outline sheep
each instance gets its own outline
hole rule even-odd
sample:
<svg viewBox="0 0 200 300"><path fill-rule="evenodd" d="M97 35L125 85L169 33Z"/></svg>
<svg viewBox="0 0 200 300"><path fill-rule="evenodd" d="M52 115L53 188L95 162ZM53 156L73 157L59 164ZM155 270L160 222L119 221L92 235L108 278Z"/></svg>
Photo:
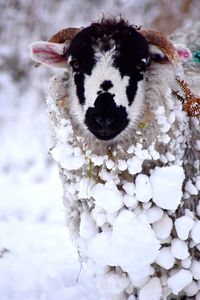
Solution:
<svg viewBox="0 0 200 300"><path fill-rule="evenodd" d="M200 272L197 260L200 228L198 203L200 186L199 155L199 98L193 95L185 81L180 61L182 60L187 71L192 53L185 42L180 45L179 38L175 39L176 47L161 33L151 30L145 30L132 26L123 19L104 19L84 29L73 28L61 31L53 36L48 42L35 42L30 46L32 58L38 63L64 68L63 72L51 80L47 101L56 143L50 152L58 164L64 190L64 203L66 210L66 221L75 244L83 260L97 277L99 289L106 298L113 300L131 299L131 294L141 299L161 299L173 299L182 295L193 296L198 293L197 279ZM190 78L186 76L187 81L193 86Z"/></svg>

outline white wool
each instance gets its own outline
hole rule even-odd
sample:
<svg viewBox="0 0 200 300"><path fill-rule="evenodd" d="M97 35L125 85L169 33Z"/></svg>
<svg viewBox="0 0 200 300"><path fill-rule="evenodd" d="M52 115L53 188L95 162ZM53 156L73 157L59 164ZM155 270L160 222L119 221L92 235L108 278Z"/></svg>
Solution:
<svg viewBox="0 0 200 300"><path fill-rule="evenodd" d="M172 292L176 295L192 282L192 275L190 271L186 270L181 270L179 271L170 277L169 278L167 281L168 287L172 289Z"/></svg>
<svg viewBox="0 0 200 300"><path fill-rule="evenodd" d="M153 228L155 232L157 237L161 240L163 240L167 239L170 235L173 225L173 223L170 217L165 213L160 220L156 222L153 224Z"/></svg>
<svg viewBox="0 0 200 300"><path fill-rule="evenodd" d="M111 184L108 182L105 184L97 183L93 188L91 192L92 196L95 200L95 204L100 207L104 209L105 209L105 211L109 213L113 213L121 208L123 204L123 197L121 193L117 188L115 184Z"/></svg>
<svg viewBox="0 0 200 300"><path fill-rule="evenodd" d="M160 299L162 294L162 290L161 286L160 279L156 277L154 277L140 290L139 295L139 300L158 300Z"/></svg>
<svg viewBox="0 0 200 300"><path fill-rule="evenodd" d="M160 249L158 257L156 259L156 263L165 269L168 270L172 268L174 266L175 260L174 256L173 256L171 251L171 247L164 247Z"/></svg>
<svg viewBox="0 0 200 300"><path fill-rule="evenodd" d="M191 265L190 270L192 273L194 279L196 280L200 280L200 262L196 260L193 260Z"/></svg>
<svg viewBox="0 0 200 300"><path fill-rule="evenodd" d="M178 259L182 259L182 260L187 258L189 256L188 247L187 243L186 242L181 240L177 238L176 238L171 241L171 251L173 256Z"/></svg>
<svg viewBox="0 0 200 300"><path fill-rule="evenodd" d="M151 224L156 222L161 219L161 218L163 215L163 210L160 208L156 206L149 208L146 212L147 218L148 216L149 221Z"/></svg>
<svg viewBox="0 0 200 300"><path fill-rule="evenodd" d="M119 215L113 225L113 230L97 234L91 240L89 248L89 255L98 265L103 266L109 265L112 266L118 265L134 279L139 279L148 275L150 264L157 258L159 247L159 243L155 236L155 235L149 224L146 216L142 215L135 216L131 211L124 210ZM149 249L148 253L145 249Z"/></svg>
<svg viewBox="0 0 200 300"><path fill-rule="evenodd" d="M182 167L176 166L171 166L169 167L156 167L151 173L150 180L152 185L153 191L153 201L161 208L173 210L177 208L180 203L182 195L182 186L184 178L184 172Z"/></svg>
<svg viewBox="0 0 200 300"><path fill-rule="evenodd" d="M191 235L192 239L196 245L197 244L200 243L200 221L196 221L196 222L192 230L191 231Z"/></svg>
<svg viewBox="0 0 200 300"><path fill-rule="evenodd" d="M138 174L135 181L136 191L136 197L138 201L143 202L148 202L152 197L152 189L150 181L148 176L143 174Z"/></svg>
<svg viewBox="0 0 200 300"><path fill-rule="evenodd" d="M177 234L180 239L185 240L188 238L189 234L195 223L193 219L187 216L183 216L175 220L175 226Z"/></svg>

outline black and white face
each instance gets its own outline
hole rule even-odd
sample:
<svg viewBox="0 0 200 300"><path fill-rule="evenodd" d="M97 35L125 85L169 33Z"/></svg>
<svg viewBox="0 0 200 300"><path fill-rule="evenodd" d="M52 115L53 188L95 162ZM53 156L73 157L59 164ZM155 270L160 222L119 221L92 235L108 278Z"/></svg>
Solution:
<svg viewBox="0 0 200 300"><path fill-rule="evenodd" d="M116 140L120 136L127 133L130 129L134 127L137 120L140 115L144 101L143 82L144 73L149 61L149 56L148 45L145 39L133 28L125 24L115 23L113 24L94 24L78 33L71 43L68 54L68 61L71 74L70 101L71 113L78 123L82 124L87 132L94 135L98 139L108 141Z"/></svg>

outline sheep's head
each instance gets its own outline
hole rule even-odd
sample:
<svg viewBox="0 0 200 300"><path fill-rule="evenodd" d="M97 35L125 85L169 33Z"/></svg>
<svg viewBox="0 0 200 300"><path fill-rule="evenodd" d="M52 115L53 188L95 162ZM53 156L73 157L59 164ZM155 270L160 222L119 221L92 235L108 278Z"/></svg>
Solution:
<svg viewBox="0 0 200 300"><path fill-rule="evenodd" d="M63 30L55 35L47 42L36 42L31 45L32 58L36 61L44 64L67 68L70 74L70 87L69 91L70 113L83 128L87 134L92 134L97 138L101 140L111 141L115 140L121 135L134 126L141 112L144 101L144 95L143 84L144 74L150 62L149 43L156 44L173 64L176 64L178 60L178 54L169 42L164 38L153 31L142 31L129 25L126 21L122 20L118 21L114 20L104 20L99 23L94 23L90 26L84 29L69 29Z"/></svg>

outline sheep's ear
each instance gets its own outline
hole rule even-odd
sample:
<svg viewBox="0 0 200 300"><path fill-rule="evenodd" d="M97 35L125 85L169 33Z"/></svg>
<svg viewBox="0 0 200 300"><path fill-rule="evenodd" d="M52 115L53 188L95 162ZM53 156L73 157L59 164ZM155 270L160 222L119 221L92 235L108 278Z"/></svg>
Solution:
<svg viewBox="0 0 200 300"><path fill-rule="evenodd" d="M192 53L190 49L183 44L174 44L174 46L176 49L178 53L181 63L185 63L186 62L192 58Z"/></svg>
<svg viewBox="0 0 200 300"><path fill-rule="evenodd" d="M67 64L67 60L66 56L67 48L68 48L66 42L64 43L54 43L42 41L38 41L33 43L29 45L30 55L33 60L38 63L47 65L51 67L66 68Z"/></svg>
<svg viewBox="0 0 200 300"><path fill-rule="evenodd" d="M174 44L174 46L177 52L181 63L185 63L186 62L192 58L192 54L190 49L183 44ZM150 45L150 54L151 60L157 63L163 64L164 63L169 63L169 61L168 59L162 51L161 51L155 46Z"/></svg>

